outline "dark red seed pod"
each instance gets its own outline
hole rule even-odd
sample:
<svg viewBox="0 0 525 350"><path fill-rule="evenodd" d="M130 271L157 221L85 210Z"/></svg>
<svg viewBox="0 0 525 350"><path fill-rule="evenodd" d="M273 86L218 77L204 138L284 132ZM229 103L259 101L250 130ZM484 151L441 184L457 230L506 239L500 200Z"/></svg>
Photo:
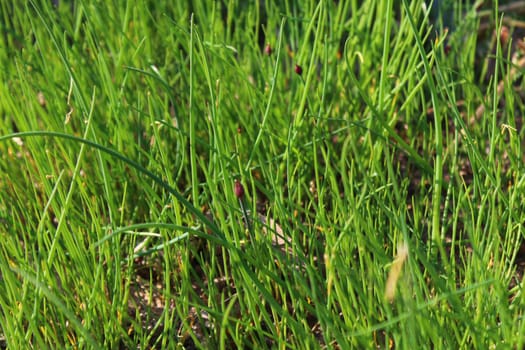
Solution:
<svg viewBox="0 0 525 350"><path fill-rule="evenodd" d="M244 189L242 184L237 180L235 180L234 189L235 196L239 199L242 199L244 196Z"/></svg>
<svg viewBox="0 0 525 350"><path fill-rule="evenodd" d="M297 64L295 64L295 68L294 69L296 74L300 75L301 76L303 72L303 71L301 66Z"/></svg>
<svg viewBox="0 0 525 350"><path fill-rule="evenodd" d="M267 43L267 45L265 47L264 51L266 55L270 56L272 53L272 48L270 44L271 43Z"/></svg>

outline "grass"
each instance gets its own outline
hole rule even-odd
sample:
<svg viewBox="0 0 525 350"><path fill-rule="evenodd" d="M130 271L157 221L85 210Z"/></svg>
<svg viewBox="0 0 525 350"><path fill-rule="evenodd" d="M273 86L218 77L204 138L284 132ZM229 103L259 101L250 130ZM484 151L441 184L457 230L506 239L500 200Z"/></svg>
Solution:
<svg viewBox="0 0 525 350"><path fill-rule="evenodd" d="M525 174L523 167L523 86L519 44L519 20L498 11L498 2L479 11L467 0L436 12L419 1L312 1L275 3L137 1L134 5L81 1L73 5L34 0L2 5L0 132L0 280L0 345L11 348L423 348L522 348L524 344L523 241ZM497 35L508 22L511 42ZM481 32L482 24L491 28L488 35Z"/></svg>

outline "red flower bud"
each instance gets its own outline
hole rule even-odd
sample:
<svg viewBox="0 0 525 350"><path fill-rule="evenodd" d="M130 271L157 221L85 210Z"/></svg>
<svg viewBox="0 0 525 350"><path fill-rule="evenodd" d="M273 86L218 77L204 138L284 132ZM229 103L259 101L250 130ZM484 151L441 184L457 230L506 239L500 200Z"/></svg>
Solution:
<svg viewBox="0 0 525 350"><path fill-rule="evenodd" d="M235 180L234 189L235 196L239 199L242 199L244 196L244 189L242 184L237 180Z"/></svg>
<svg viewBox="0 0 525 350"><path fill-rule="evenodd" d="M266 45L264 51L266 55L270 56L272 53L272 49L270 43L266 43L268 44Z"/></svg>
<svg viewBox="0 0 525 350"><path fill-rule="evenodd" d="M302 73L303 71L301 66L297 64L295 64L295 68L294 69L296 74L301 75L302 75Z"/></svg>

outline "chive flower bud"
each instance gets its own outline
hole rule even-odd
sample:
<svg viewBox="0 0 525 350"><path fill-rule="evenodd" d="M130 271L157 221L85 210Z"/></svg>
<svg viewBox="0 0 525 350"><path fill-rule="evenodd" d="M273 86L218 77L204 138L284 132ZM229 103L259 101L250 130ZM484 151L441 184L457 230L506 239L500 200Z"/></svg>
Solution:
<svg viewBox="0 0 525 350"><path fill-rule="evenodd" d="M264 51L266 55L270 56L272 53L272 48L270 44L271 43L267 43L267 45L265 47Z"/></svg>
<svg viewBox="0 0 525 350"><path fill-rule="evenodd" d="M244 196L244 189L242 184L237 180L235 180L234 189L235 196L239 199L242 199Z"/></svg>
<svg viewBox="0 0 525 350"><path fill-rule="evenodd" d="M302 74L303 70L301 66L297 64L295 64L295 68L294 68L296 75L297 73L300 77Z"/></svg>

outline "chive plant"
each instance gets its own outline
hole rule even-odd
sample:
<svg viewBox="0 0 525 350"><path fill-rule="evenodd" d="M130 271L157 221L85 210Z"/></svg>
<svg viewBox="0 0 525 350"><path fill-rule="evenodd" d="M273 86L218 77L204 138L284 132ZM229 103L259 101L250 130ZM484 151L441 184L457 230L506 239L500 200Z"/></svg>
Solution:
<svg viewBox="0 0 525 350"><path fill-rule="evenodd" d="M313 348L523 348L525 337L523 281L523 198L525 179L523 168L523 40L518 18L508 11L515 3L433 2L400 0L249 2L222 1L132 3L39 1L0 3L0 80L0 238L0 348Z"/></svg>

